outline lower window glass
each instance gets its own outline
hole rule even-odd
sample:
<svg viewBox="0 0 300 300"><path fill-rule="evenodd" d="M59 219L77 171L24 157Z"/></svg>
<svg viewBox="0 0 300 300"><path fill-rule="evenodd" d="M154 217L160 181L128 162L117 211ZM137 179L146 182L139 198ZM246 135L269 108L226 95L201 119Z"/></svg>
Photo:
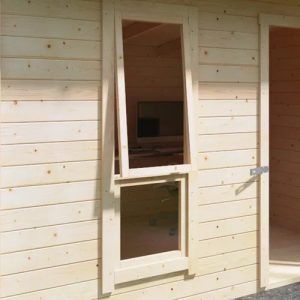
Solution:
<svg viewBox="0 0 300 300"><path fill-rule="evenodd" d="M180 183L177 181L171 182L121 187L121 260L165 252L175 250L179 250L179 240L180 230L179 226L180 210Z"/></svg>

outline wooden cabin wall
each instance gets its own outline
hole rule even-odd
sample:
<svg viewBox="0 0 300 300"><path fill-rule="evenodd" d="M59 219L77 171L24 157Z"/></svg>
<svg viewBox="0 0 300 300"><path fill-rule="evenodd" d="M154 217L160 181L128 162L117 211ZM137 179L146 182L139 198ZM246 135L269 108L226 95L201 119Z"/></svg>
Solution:
<svg viewBox="0 0 300 300"><path fill-rule="evenodd" d="M271 167L272 170L270 179L271 185L271 196L270 200L271 216L271 220L273 224L279 225L293 230L300 231L299 217L300 213L300 199L299 195L300 177L299 165L300 166L299 152L300 104L299 74L300 58L300 30L294 29L275 28L271 31L270 40L271 53L270 58L270 80L271 84L270 93L270 122L271 126L270 143Z"/></svg>
<svg viewBox="0 0 300 300"><path fill-rule="evenodd" d="M0 225L2 232L1 245L1 298L6 299L91 299L97 297L99 254L100 177L99 126L101 111L100 91L101 41L101 1L84 1L80 0L64 1L54 0L28 1L10 0L2 2L2 116L1 149L2 155L1 194L3 211Z"/></svg>
<svg viewBox="0 0 300 300"><path fill-rule="evenodd" d="M1 297L5 300L94 300L100 298L101 290L98 270L101 266L99 215L99 181L100 153L99 144L101 100L99 96L101 56L101 0L44 0L36 1L2 0L2 130L1 134L2 148L2 207L1 226L2 276ZM155 3L177 3L197 6L199 10L199 98L197 102L197 125L199 160L198 213L199 218L197 250L199 254L196 277L188 279L179 274L160 277L118 287L110 298L115 300L142 299L228 299L255 292L257 288L258 268L257 182L249 174L249 169L257 164L257 98L259 77L258 58L258 16L260 12L300 16L297 0L213 0L156 0Z"/></svg>

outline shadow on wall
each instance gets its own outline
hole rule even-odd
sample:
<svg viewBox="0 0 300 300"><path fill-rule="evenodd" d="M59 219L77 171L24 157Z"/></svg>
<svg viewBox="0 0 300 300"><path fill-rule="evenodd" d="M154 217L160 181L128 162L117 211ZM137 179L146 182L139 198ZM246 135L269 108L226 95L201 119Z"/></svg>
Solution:
<svg viewBox="0 0 300 300"><path fill-rule="evenodd" d="M244 183L238 188L235 190L235 194L238 195L240 194L245 190L251 185L255 182L257 181L257 176L252 176L249 180Z"/></svg>

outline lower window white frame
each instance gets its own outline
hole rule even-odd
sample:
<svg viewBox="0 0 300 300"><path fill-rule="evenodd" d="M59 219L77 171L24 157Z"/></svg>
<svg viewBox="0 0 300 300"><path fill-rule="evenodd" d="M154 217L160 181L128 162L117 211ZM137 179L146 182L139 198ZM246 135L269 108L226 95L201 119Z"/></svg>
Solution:
<svg viewBox="0 0 300 300"><path fill-rule="evenodd" d="M179 212L178 234L179 242L179 250L163 252L161 253L121 260L120 253L120 243L117 244L118 254L118 261L115 272L115 283L117 284L165 274L187 270L188 268L187 247L187 242L186 238L187 234L187 187L187 175L172 175L163 177L141 179L137 180L135 179L119 180L115 187L116 191L116 198L118 198L120 204L120 191L122 187L127 187L131 186L155 184L160 184L170 182L178 182L179 184L178 202L179 206L178 212ZM121 222L120 221L120 206L117 223L117 228L119 229L118 236L120 237Z"/></svg>
<svg viewBox="0 0 300 300"><path fill-rule="evenodd" d="M148 257L143 257L143 260L141 260L141 264L138 264L131 267L117 269L115 272L115 283L120 284L126 282L140 280L146 278L158 276L171 273L177 272L184 271L188 269L188 257L180 257L180 251L177 251L173 254L177 254L178 257L171 258L173 253L171 252L165 252L166 256L165 258L163 254L157 254L153 256L153 262L148 262Z"/></svg>

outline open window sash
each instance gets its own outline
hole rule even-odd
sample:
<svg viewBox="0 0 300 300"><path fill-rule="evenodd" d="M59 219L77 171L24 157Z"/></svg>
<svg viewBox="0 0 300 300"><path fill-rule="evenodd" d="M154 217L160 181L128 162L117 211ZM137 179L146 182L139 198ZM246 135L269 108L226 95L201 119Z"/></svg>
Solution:
<svg viewBox="0 0 300 300"><path fill-rule="evenodd" d="M118 133L119 165L120 174L115 177L120 178L134 178L154 176L164 176L170 174L185 174L191 172L196 167L196 154L194 126L194 110L193 106L194 98L191 57L190 33L188 24L189 22L188 18L178 17L167 21L170 23L181 25L181 43L183 71L184 103L184 164L151 167L135 168L130 168L129 163L128 131L127 126L126 97L125 81L124 58L123 44L122 19L137 21L136 16L133 20L130 14L121 13L117 10L115 17L115 38L116 86L116 98ZM145 16L146 20L142 18L142 21L155 22L167 22L155 17Z"/></svg>

